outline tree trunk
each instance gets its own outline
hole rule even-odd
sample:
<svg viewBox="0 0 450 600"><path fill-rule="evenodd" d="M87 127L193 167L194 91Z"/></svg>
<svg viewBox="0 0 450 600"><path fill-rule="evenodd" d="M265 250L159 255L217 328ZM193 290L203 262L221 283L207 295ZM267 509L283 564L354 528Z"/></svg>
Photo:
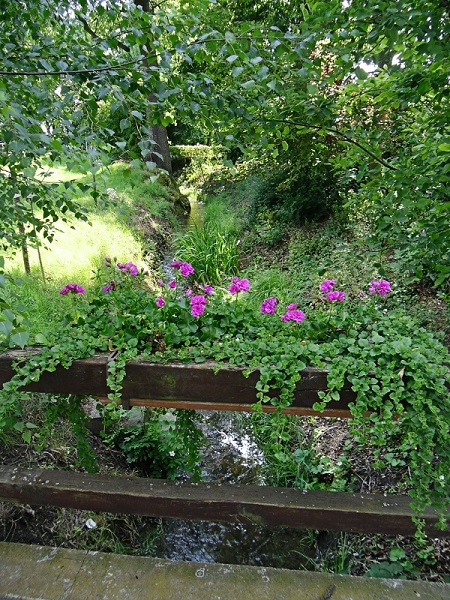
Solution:
<svg viewBox="0 0 450 600"><path fill-rule="evenodd" d="M152 149L145 158L145 162L150 161L155 163L158 168L166 170L170 174L172 174L172 168L170 152L168 141L167 131L165 127L158 125L152 125L152 139L155 143L152 145Z"/></svg>
<svg viewBox="0 0 450 600"><path fill-rule="evenodd" d="M145 157L145 162L154 162L158 168L166 170L170 174L172 174L172 166L167 131L166 127L155 124L151 126L152 132L152 149ZM144 12L151 12L150 0L135 0L136 6L140 6ZM151 118L151 106L155 99L154 97L150 97L149 102L150 107L147 110L148 117ZM151 66L155 64L154 59L153 62L149 64L147 62L147 66Z"/></svg>
<svg viewBox="0 0 450 600"><path fill-rule="evenodd" d="M18 226L19 232L23 238L21 245L22 254L25 273L29 276L31 273L29 257L28 248L26 241L26 237L24 225L21 222Z"/></svg>

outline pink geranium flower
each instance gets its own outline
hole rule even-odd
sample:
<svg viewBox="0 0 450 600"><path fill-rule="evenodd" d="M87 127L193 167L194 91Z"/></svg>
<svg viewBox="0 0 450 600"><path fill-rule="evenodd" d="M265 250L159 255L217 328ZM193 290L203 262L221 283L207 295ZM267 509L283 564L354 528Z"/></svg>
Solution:
<svg viewBox="0 0 450 600"><path fill-rule="evenodd" d="M369 289L369 293L372 294L376 293L380 295L385 296L391 289L391 283L386 280L382 279L378 281L372 279Z"/></svg>
<svg viewBox="0 0 450 600"><path fill-rule="evenodd" d="M75 284L68 284L62 288L59 293L62 295L65 295L70 293L77 294L85 294L85 290L82 286Z"/></svg>
<svg viewBox="0 0 450 600"><path fill-rule="evenodd" d="M304 319L306 316L304 312L303 314L303 311L295 309L296 310L288 310L285 314L281 316L281 319L286 322L293 320L294 321L301 323Z"/></svg>
<svg viewBox="0 0 450 600"><path fill-rule="evenodd" d="M330 292L333 290L334 285L336 285L336 281L333 279L327 279L322 282L320 286L320 289L323 293Z"/></svg>
<svg viewBox="0 0 450 600"><path fill-rule="evenodd" d="M275 313L278 302L277 298L273 297L269 297L263 301L260 308L260 312L264 314L273 314Z"/></svg>
<svg viewBox="0 0 450 600"><path fill-rule="evenodd" d="M247 279L241 279L237 277L233 277L232 282L229 288L228 288L230 293L232 294L236 294L242 291L249 291L250 287L249 280Z"/></svg>
<svg viewBox="0 0 450 600"><path fill-rule="evenodd" d="M124 264L122 263L117 263L117 267L124 273L128 273L133 276L137 276L138 272L138 267L134 264L131 262L129 262Z"/></svg>
<svg viewBox="0 0 450 600"><path fill-rule="evenodd" d="M327 294L327 299L330 301L337 301L341 302L345 300L345 295L343 291L332 291Z"/></svg>

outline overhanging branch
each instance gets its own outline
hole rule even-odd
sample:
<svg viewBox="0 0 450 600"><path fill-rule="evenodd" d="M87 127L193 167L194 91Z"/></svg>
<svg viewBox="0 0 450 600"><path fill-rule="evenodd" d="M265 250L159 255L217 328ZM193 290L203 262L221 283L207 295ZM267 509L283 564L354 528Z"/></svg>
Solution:
<svg viewBox="0 0 450 600"><path fill-rule="evenodd" d="M282 123L308 129L312 129L316 131L324 131L339 138L343 141L354 145L383 166L391 170L397 170L396 168L378 156L371 150L356 140L351 138L337 129L336 128L313 125L309 123L287 119L267 119L268 121Z"/></svg>
<svg viewBox="0 0 450 600"><path fill-rule="evenodd" d="M55 76L68 75L85 74L109 71L115 71L127 69L132 65L143 61L146 58L142 56L132 61L129 61L115 65L100 67L94 67L86 69L72 70L44 71L0 71L0 76Z"/></svg>

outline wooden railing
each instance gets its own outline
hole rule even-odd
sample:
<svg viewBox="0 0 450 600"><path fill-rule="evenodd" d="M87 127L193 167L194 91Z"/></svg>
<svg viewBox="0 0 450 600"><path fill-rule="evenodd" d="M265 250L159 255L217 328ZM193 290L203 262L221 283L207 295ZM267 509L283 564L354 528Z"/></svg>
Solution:
<svg viewBox="0 0 450 600"><path fill-rule="evenodd" d="M116 513L217 521L244 522L312 529L410 535L415 533L408 496L314 491L260 486L178 482L129 477L120 477L38 469L22 469L3 465L0 469L0 499L34 505L47 505ZM123 407L139 406L168 407L203 410L222 410L249 411L256 400L255 384L259 376L256 372L245 379L241 369L233 367L221 368L217 373L213 363L189 364L158 364L142 361L128 363L123 388ZM43 374L40 380L27 386L25 390L45 393L88 395L105 398L109 392L106 383L108 355L97 355L89 359L76 361L69 369L58 368L55 372ZM291 414L350 417L348 405L356 396L349 386L341 392L341 397L322 413L315 412L312 407L318 399L318 391L326 389L326 372L316 369L305 369L297 385L293 405L284 411ZM30 353L14 351L0 355L0 386L14 374L12 363ZM422 516L428 534L434 537L449 535L436 528L437 516L431 507Z"/></svg>

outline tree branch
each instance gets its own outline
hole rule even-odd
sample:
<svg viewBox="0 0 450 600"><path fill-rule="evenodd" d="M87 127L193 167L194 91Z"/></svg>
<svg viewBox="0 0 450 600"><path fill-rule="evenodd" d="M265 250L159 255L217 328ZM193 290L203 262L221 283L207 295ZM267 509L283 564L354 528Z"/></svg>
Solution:
<svg viewBox="0 0 450 600"><path fill-rule="evenodd" d="M146 59L147 58L142 56L134 60L122 63L117 65L113 65L105 67L93 67L88 69L72 70L44 71L0 71L0 76L44 76L84 74L101 72L119 70L125 69Z"/></svg>
<svg viewBox="0 0 450 600"><path fill-rule="evenodd" d="M86 19L82 16L79 14L77 14L77 19L82 23L84 30L88 33L94 38L101 41L106 41L102 37L97 34L90 26ZM116 40L118 47L127 52L130 52L130 50L129 46L128 46L119 40L117 38Z"/></svg>
<svg viewBox="0 0 450 600"><path fill-rule="evenodd" d="M354 145L360 149L380 164L385 167L391 170L397 170L396 168L378 156L371 150L356 140L349 137L335 128L330 127L318 126L303 122L286 119L267 119L268 121L288 124L318 131L324 131L337 137L341 138L341 140Z"/></svg>

